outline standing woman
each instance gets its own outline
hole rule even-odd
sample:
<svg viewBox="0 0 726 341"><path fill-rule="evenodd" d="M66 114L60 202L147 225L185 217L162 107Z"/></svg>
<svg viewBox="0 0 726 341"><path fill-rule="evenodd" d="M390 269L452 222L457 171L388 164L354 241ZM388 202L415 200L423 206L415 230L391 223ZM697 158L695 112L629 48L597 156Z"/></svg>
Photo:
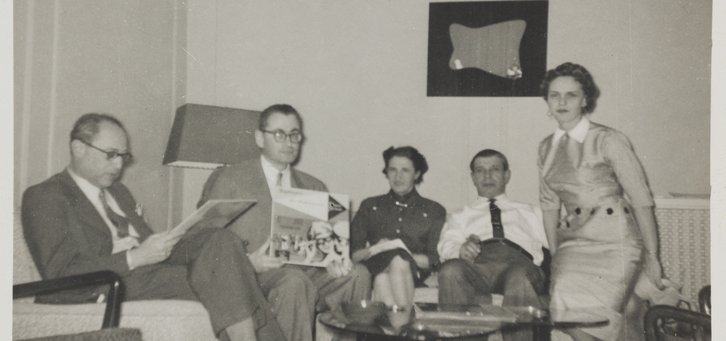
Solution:
<svg viewBox="0 0 726 341"><path fill-rule="evenodd" d="M391 189L387 194L366 199L362 203L351 224L351 249L353 262L360 262L368 268L374 281L373 288L376 298L387 305L407 308L412 305L415 285L422 283L431 270L439 267L439 256L436 248L446 217L446 212L443 206L433 201L421 197L415 189L415 185L421 183L428 168L425 158L415 148L409 146L396 148L392 147L383 152L385 167L383 171L389 182ZM402 248L397 248L371 255L371 246L399 238L410 252Z"/></svg>
<svg viewBox="0 0 726 341"><path fill-rule="evenodd" d="M565 63L546 73L541 88L549 108L549 114L558 121L558 129L539 144L540 200L544 215L544 226L553 256L550 291L552 298L550 309L569 310L586 309L608 318L610 322L606 327L566 330L576 340L610 340L618 338L624 325L625 310L641 272L657 287L661 289L661 267L657 257L658 249L653 199L643 170L627 137L617 130L592 122L584 115L593 112L599 92L590 73L581 65ZM561 205L566 209L566 216L560 216ZM627 335L626 339L638 338L638 335Z"/></svg>

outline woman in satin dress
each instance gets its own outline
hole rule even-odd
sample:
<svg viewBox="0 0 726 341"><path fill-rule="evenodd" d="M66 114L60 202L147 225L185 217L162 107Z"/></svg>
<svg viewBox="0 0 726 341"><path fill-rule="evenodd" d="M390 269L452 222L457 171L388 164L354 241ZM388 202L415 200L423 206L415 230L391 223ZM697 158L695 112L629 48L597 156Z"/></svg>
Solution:
<svg viewBox="0 0 726 341"><path fill-rule="evenodd" d="M620 338L628 340L642 338L642 328L639 332L626 327L625 317L629 299L637 299L633 293L636 282L642 274L658 288L662 288L653 200L643 169L627 137L617 130L592 122L585 115L593 112L599 92L590 73L581 65L565 63L546 73L541 89L549 108L549 113L558 123L557 131L539 144L538 163L540 174L540 203L544 213L544 226L553 256L550 289L552 311L582 309L609 318L609 325L602 327L564 330L576 340L612 340ZM567 214L560 214L563 205Z"/></svg>

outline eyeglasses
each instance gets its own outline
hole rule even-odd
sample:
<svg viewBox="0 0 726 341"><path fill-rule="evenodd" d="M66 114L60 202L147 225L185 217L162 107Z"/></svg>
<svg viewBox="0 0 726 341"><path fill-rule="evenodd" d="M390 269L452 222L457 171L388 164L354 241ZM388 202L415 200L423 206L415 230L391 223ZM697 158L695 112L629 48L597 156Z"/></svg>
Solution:
<svg viewBox="0 0 726 341"><path fill-rule="evenodd" d="M302 133L296 131L289 134L286 134L284 131L280 130L272 131L260 130L265 133L273 134L275 142L282 143L289 137L291 143L298 143L302 141L303 137Z"/></svg>
<svg viewBox="0 0 726 341"><path fill-rule="evenodd" d="M120 153L113 151L106 151L99 148L83 140L78 139L81 141L81 142L105 154L108 161L110 161L114 160L118 157L121 157L123 162L127 162L128 161L132 158L132 154L130 153Z"/></svg>

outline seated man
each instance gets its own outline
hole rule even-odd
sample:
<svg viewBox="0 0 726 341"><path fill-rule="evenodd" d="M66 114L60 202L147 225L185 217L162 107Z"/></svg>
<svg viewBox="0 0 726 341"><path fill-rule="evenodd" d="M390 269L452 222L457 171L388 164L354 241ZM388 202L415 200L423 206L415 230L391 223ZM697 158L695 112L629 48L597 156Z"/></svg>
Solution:
<svg viewBox="0 0 726 341"><path fill-rule="evenodd" d="M261 151L261 156L229 167L221 168L212 173L206 182L198 206L212 199L254 198L258 202L227 227L243 239L250 250L258 250L259 257L252 257L252 262L262 264L256 268L264 268L258 275L258 280L276 314L287 340L313 340L312 327L316 310L337 309L342 302L365 299L370 297L371 282L370 275L365 267L359 264L351 267L350 263L344 264L337 260L330 263L326 269L315 267L282 266L279 259L264 256L271 233L271 210L272 204L271 191L275 186L327 191L326 186L319 180L292 167L298 157L303 136L302 129L302 120L298 112L290 105L279 104L268 107L260 114L258 129L254 132L256 143ZM302 283L313 283L317 289L303 295L292 292L287 288L298 287ZM293 323L293 318L308 322Z"/></svg>
<svg viewBox="0 0 726 341"><path fill-rule="evenodd" d="M439 304L469 304L474 301L476 295L489 295L493 293L503 293L505 306L540 306L538 295L546 293L543 271L539 267L543 259L542 247L548 245L543 226L541 211L529 205L510 201L505 194L505 188L511 176L506 157L498 151L487 149L476 154L470 164L471 176L479 197L469 205L449 215L437 247L443 263L439 275ZM504 340L531 340L531 330L517 330L503 333Z"/></svg>
<svg viewBox="0 0 726 341"><path fill-rule="evenodd" d="M66 169L45 181L26 190L22 202L22 221L24 234L35 263L44 279L108 270L117 273L125 284L125 300L180 299L200 301L209 312L213 330L219 338L234 340L282 340L282 333L255 279L255 270L248 258L243 242L231 231L216 228L192 229L182 236L166 233L154 233L136 211L137 204L128 189L118 181L126 161L130 159L127 134L122 124L111 115L90 113L80 117L75 124L70 137L71 161ZM71 303L96 302L107 288L97 287L41 297L37 300L48 303Z"/></svg>

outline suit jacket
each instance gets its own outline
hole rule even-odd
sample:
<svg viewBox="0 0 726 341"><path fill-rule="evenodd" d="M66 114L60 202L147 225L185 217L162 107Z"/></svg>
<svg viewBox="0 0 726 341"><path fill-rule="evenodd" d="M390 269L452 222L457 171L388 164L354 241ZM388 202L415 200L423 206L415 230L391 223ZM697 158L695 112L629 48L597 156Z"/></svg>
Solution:
<svg viewBox="0 0 726 341"><path fill-rule="evenodd" d="M270 237L271 227L271 214L272 200L269 187L266 180L260 158L254 158L232 166L220 168L214 171L206 181L198 207L200 207L210 199L254 199L258 202L227 226L244 240L249 252L256 250ZM297 188L321 191L327 191L327 187L319 180L303 172L291 168L291 183L293 188Z"/></svg>
<svg viewBox="0 0 726 341"><path fill-rule="evenodd" d="M103 270L110 270L123 277L130 274L124 251L111 255L113 245L111 232L100 214L71 177L66 169L41 183L28 188L23 194L21 213L24 236L34 261L43 279L48 279ZM135 213L136 203L128 189L122 183L116 182L106 189L114 198L140 236L139 243L153 233L141 217ZM77 302L92 299L103 291L98 288L53 295L57 301Z"/></svg>

